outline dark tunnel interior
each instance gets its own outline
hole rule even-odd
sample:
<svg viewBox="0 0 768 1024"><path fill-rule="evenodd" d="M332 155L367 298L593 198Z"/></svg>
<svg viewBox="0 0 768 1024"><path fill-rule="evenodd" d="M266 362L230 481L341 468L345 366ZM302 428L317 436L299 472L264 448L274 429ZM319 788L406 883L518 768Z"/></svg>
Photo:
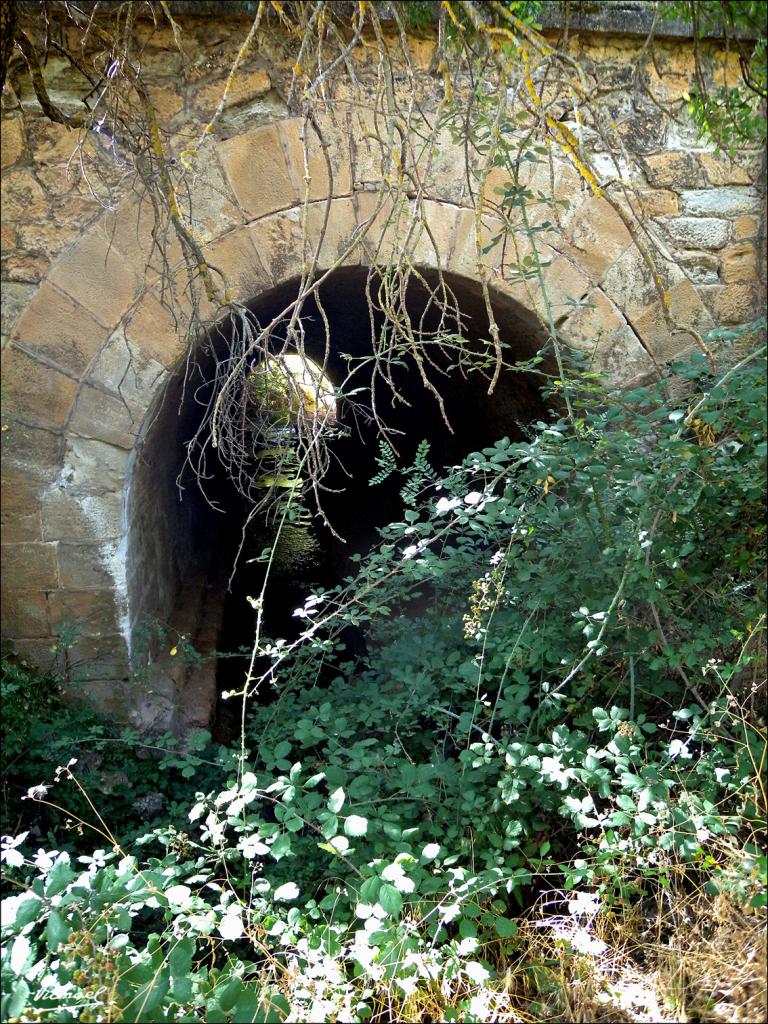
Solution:
<svg viewBox="0 0 768 1024"><path fill-rule="evenodd" d="M208 459L204 496L190 468L183 468L185 446L194 435L204 410L198 399L212 375L212 360L228 343L226 323L217 326L198 353L194 375L173 381L144 445L151 463L159 460L154 448L162 444L167 494L158 498L170 526L168 541L174 549L165 574L176 576L174 585L164 581L165 601L175 587L175 604L188 599L188 580L220 598L208 604L217 618L215 648L229 654L252 647L255 613L248 599L260 593L264 569L258 557L271 542L270 525L257 519L249 527L239 553L248 506L217 461ZM367 550L376 538L376 529L402 516L401 478L395 476L374 487L369 482L378 470L379 433L375 424L342 398L336 410L340 435L330 442L331 467L324 481L323 511L342 541L314 514L308 527L287 529L279 570L270 577L265 599L264 626L267 637L293 639L303 628L293 612L316 587L332 587L350 573L350 555ZM480 373L439 373L451 365L447 356L430 375L443 400L450 431L434 395L426 389L414 364L397 366L393 374L401 401L379 382L375 396L381 420L398 432L392 437L401 467L411 465L419 441L429 442L429 461L436 471L459 462L465 455L502 437L521 438L529 422L548 418L547 404L540 394L541 377L530 373L504 371L492 396L488 396L488 378ZM337 388L346 378L353 360L371 352L371 317L366 296L366 267L337 270L320 288L320 303L330 328L331 347L325 372ZM543 349L546 339L534 317L512 301L494 293L494 312L503 340L517 361L527 360ZM464 336L475 351L488 347L488 319L479 285L466 279L445 274L463 320L448 326ZM267 324L297 296L296 280L264 293L248 307L259 324ZM322 365L326 346L323 319L313 298L303 308L305 354ZM405 300L409 317L431 331L437 326L438 312L429 306L428 289L414 280ZM216 670L218 692L241 689L248 660L243 656L219 657ZM360 389L354 401L370 406L371 366L369 362L353 376L350 387ZM225 740L234 727L225 703L218 699L214 720L214 737ZM385 319L381 313L373 318L373 331L380 331ZM423 270L426 282L434 288L437 275ZM305 501L309 513L316 513L311 496ZM276 351L283 347L278 331L275 337ZM237 567L228 589L228 579L237 557Z"/></svg>

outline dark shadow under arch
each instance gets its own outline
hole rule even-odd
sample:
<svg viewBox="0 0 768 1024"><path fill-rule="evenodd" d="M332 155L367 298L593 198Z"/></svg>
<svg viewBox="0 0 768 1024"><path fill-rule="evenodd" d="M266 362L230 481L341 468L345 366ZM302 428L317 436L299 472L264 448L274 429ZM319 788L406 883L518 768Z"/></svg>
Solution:
<svg viewBox="0 0 768 1024"><path fill-rule="evenodd" d="M181 472L181 490L176 482L184 461L185 447L198 428L203 409L195 400L195 387L206 388L216 351L229 342L225 321L199 347L194 374L185 381L183 368L174 377L137 453L129 491L128 584L135 658L153 658L147 684L169 694L168 726L180 732L218 720L223 739L228 723L214 712L217 691L242 686L244 659L231 658L186 665L180 658L179 634L206 657L215 649L228 652L250 644L255 614L247 598L259 592L263 569L257 560L268 532L261 523L246 537L230 591L226 588L248 509L221 468L206 483L207 496L224 511L214 511L204 498L191 471ZM376 529L403 513L397 479L373 488L368 483L376 471L379 434L374 424L352 414L352 404L340 402L339 417L349 434L332 442L333 459L322 507L344 543L317 520L311 527L312 550L288 550L267 591L266 626L268 635L290 638L300 628L292 613L312 586L331 586L349 573L349 555L365 550L376 538ZM378 409L386 423L402 433L394 436L402 464L408 466L421 439L430 444L430 460L437 469L456 463L469 452L505 436L520 437L528 423L549 416L536 374L504 371L492 396L487 395L488 381L480 372L461 376L446 364L431 377L439 388L453 433L446 425L437 402L412 365L396 368L399 401L379 390ZM370 353L371 326L365 291L367 268L349 266L334 273L321 289L320 300L331 329L331 349L325 370L336 385L347 377L350 361ZM517 361L529 360L546 345L536 318L511 300L494 293L492 302L502 338ZM488 349L488 321L479 285L466 278L445 274L462 316L461 332L475 350ZM248 306L260 323L267 323L297 295L298 281L288 282L260 295ZM310 298L303 309L306 354L322 363L326 338L317 304ZM406 308L416 321L423 315L429 292L416 281L409 286ZM370 382L370 371L357 374L352 386L364 389ZM424 270L424 280L434 287L436 273ZM427 311L425 327L436 325L436 314ZM379 314L373 328L379 330L384 320ZM166 635L150 624L160 621Z"/></svg>

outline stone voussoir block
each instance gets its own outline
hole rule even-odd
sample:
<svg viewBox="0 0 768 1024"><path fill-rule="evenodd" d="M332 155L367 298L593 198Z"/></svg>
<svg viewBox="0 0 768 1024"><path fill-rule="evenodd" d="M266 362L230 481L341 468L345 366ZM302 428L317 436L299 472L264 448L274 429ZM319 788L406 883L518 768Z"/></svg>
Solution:
<svg viewBox="0 0 768 1024"><path fill-rule="evenodd" d="M141 277L111 244L103 229L98 227L89 232L82 240L62 255L51 271L49 277L50 281L90 312L98 322L109 328L114 327L124 315L138 293Z"/></svg>
<svg viewBox="0 0 768 1024"><path fill-rule="evenodd" d="M332 180L329 174L322 144L312 126L299 117L280 122L279 128L287 155L289 169L300 199L303 203L306 193L305 173L309 173L309 202L326 198L330 195L340 197L350 195L352 188L352 173L349 146L349 135L346 125L334 124L329 117L322 117L318 124L331 166ZM305 146L307 159L305 171Z"/></svg>
<svg viewBox="0 0 768 1024"><path fill-rule="evenodd" d="M84 372L91 360L108 336L108 331L79 304L47 282L43 283L21 316L12 337L25 351L41 355L72 375L79 376Z"/></svg>
<svg viewBox="0 0 768 1024"><path fill-rule="evenodd" d="M299 199L298 190L291 177L279 130L276 125L269 125L234 137L218 145L218 156L226 177L247 220L251 221L294 205Z"/></svg>

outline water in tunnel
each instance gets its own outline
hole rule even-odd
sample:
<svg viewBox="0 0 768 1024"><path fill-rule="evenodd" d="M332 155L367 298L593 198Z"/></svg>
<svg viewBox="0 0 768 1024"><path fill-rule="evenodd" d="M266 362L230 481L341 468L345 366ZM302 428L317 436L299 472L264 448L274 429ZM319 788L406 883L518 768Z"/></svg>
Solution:
<svg viewBox="0 0 768 1024"><path fill-rule="evenodd" d="M364 267L338 270L320 288L319 303L310 297L301 311L305 355L319 363L340 393L327 473L322 480L320 516L311 494L305 497L306 519L285 524L264 601L264 631L268 637L292 640L302 629L293 612L314 588L333 586L350 573L350 555L369 549L380 527L402 515L401 480L395 476L374 487L381 432L371 413L372 393L379 419L388 426L399 464L409 466L421 441L429 444L429 462L438 470L460 461L467 453L503 437L520 438L527 423L548 416L539 375L504 370L491 397L486 374L457 369L454 354L431 351L430 375L443 404L425 385L412 360L401 359L390 369L393 388L375 379L370 340L387 327L383 313L370 311L371 282ZM135 548L144 572L134 574L134 612L167 619L173 637L182 634L207 660L192 667L177 699L196 702L216 705L212 718L217 739L227 740L240 723L232 720L234 707L214 698L223 691L241 689L256 624L252 598L260 592L265 575L261 555L274 538L274 525L257 515L243 532L250 508L221 464L209 452L199 481L184 462L186 447L196 434L211 395L214 363L229 344L227 323L218 326L198 353L193 370L173 382L142 446L133 488L140 491L154 481L153 501L134 500L133 536L145 537ZM461 317L447 324L475 354L490 351L488 319L480 287L467 279L445 275ZM529 360L546 344L535 318L512 301L495 294L494 311L503 341L518 362ZM404 312L428 339L440 324L440 314L430 297L437 275L423 270L424 284L415 279L408 288ZM256 323L267 324L296 298L298 284L295 280L262 295L248 306ZM363 639L351 635L346 638L352 655L362 650ZM279 327L274 333L276 351L283 345ZM209 657L215 650L227 656Z"/></svg>

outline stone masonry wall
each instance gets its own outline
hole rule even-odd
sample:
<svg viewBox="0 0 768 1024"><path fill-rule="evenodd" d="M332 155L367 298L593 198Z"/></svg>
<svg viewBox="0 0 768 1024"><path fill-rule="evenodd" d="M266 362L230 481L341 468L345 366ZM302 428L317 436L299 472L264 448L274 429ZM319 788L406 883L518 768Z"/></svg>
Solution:
<svg viewBox="0 0 768 1024"><path fill-rule="evenodd" d="M3 482L2 500L3 632L6 648L43 667L50 663L61 623L80 620L83 632L66 658L91 667L93 698L104 707L126 714L131 588L158 589L146 565L128 564L129 484L146 417L183 355L174 325L152 289L158 275L145 263L150 222L131 194L125 168L107 152L89 151L106 166L111 193L96 195L80 168L74 132L45 120L23 75L2 96L2 214ZM682 115L677 124L632 90L632 62L642 51L643 38L575 33L570 48L586 69L595 69L632 161L618 170L639 186L651 231L665 254L663 270L676 318L701 330L749 322L759 310L766 273L760 243L765 184L759 153L743 153L732 162L697 142L683 110L692 75L691 46L679 39L656 42L656 64L645 58L640 68L661 101L676 104ZM213 261L225 267L244 301L296 274L299 210L303 171L300 123L289 117L284 99L290 68L278 45L243 66L191 191L194 226ZM562 162L556 172L556 197L572 200L552 249L548 280L563 337L579 346L597 346L595 362L623 381L644 379L653 357L664 361L690 340L669 336L648 275L623 225L605 201L589 195L572 167ZM159 115L177 143L196 138L218 103L226 74L250 23L246 19L182 18L186 63L175 50L171 30L140 22L136 30L147 44L143 66ZM350 121L330 130L337 181L328 247L337 249L370 210L375 174ZM449 148L435 170L430 224L444 248L444 267L471 276L472 220ZM72 111L84 89L78 75L54 57L45 71L53 101ZM423 80L428 86L432 41L420 38L413 43ZM592 139L598 173L614 178L617 167ZM322 164L317 158L314 221L321 220ZM168 557L146 538L146 560ZM572 312L565 298L588 299L591 307ZM724 58L726 84L736 80L738 67ZM530 301L513 289L505 289L524 306ZM151 522L151 509L134 512Z"/></svg>

